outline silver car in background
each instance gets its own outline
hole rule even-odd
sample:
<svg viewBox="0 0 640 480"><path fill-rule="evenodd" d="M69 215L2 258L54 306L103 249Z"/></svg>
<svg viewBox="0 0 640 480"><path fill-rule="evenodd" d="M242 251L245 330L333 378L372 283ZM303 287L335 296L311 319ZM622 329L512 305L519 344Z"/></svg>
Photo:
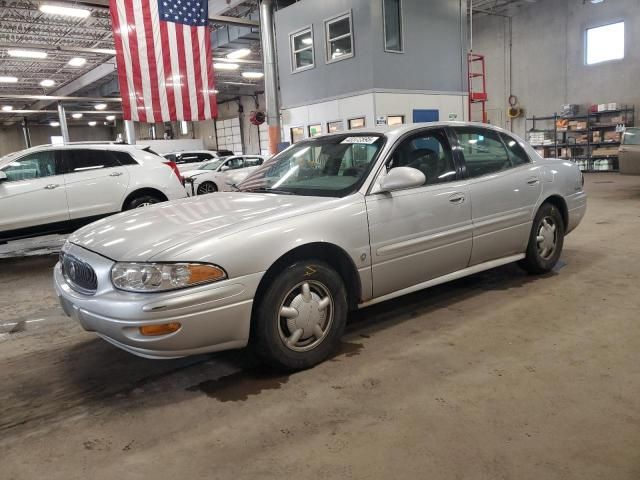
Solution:
<svg viewBox="0 0 640 480"><path fill-rule="evenodd" d="M56 289L65 312L112 344L138 355L154 358L167 358L243 347L249 344L271 365L291 370L308 368L327 358L338 347L349 311L515 261L531 273L549 272L560 258L564 236L578 226L586 211L582 174L573 162L540 158L530 146L507 131L486 125L453 122L403 126L327 135L299 142L266 162L238 186L239 191L189 198L111 217L81 229L68 239L54 272Z"/></svg>

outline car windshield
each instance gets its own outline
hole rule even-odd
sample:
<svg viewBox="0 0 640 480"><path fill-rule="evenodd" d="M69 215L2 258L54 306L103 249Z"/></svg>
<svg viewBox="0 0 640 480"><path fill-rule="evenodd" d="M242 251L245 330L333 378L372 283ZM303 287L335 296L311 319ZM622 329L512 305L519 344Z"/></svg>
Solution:
<svg viewBox="0 0 640 480"><path fill-rule="evenodd" d="M222 158L217 160L206 163L199 168L201 170L217 170L223 162Z"/></svg>
<svg viewBox="0 0 640 480"><path fill-rule="evenodd" d="M384 144L385 138L378 134L343 134L317 138L297 143L269 160L237 186L240 191L251 192L285 193L314 196L328 196L341 197L353 192L362 185Z"/></svg>

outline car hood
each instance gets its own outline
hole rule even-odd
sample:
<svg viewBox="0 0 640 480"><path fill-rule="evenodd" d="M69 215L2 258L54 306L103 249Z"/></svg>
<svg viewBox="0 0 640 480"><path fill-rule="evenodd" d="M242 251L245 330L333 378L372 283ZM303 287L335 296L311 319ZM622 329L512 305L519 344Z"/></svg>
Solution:
<svg viewBox="0 0 640 480"><path fill-rule="evenodd" d="M191 178L202 174L215 172L211 170L188 170L190 171L181 172L181 176L184 178Z"/></svg>
<svg viewBox="0 0 640 480"><path fill-rule="evenodd" d="M296 215L332 208L340 199L291 195L230 192L192 197L133 210L102 219L78 230L69 237L70 242L117 261L149 261L168 249L188 251L190 243L195 244L203 238L218 239L248 228L253 228Z"/></svg>

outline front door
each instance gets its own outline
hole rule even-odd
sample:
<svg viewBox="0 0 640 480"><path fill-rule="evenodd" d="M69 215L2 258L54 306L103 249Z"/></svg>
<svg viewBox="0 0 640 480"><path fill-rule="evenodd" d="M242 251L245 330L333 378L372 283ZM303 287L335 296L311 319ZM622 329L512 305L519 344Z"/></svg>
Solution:
<svg viewBox="0 0 640 480"><path fill-rule="evenodd" d="M410 136L399 143L389 158L381 175L393 168L404 166L416 168L425 174L426 182L420 187L391 192L368 194L366 201L369 222L372 264L373 296L378 297L467 267L471 251L472 238L471 208L467 183L460 179L446 132L442 129L431 128Z"/></svg>
<svg viewBox="0 0 640 480"><path fill-rule="evenodd" d="M523 148L515 138L492 129L477 127L454 127L459 146L458 151L462 154L469 183L474 230L473 235L473 249L470 265L474 265L500 258L525 252L537 203L541 194L541 167L531 162Z"/></svg>
<svg viewBox="0 0 640 480"><path fill-rule="evenodd" d="M56 160L56 153L53 149L29 154L17 159L2 169L8 178L0 183L0 232L65 222L69 219L69 215L65 190L64 178L62 174L60 162Z"/></svg>

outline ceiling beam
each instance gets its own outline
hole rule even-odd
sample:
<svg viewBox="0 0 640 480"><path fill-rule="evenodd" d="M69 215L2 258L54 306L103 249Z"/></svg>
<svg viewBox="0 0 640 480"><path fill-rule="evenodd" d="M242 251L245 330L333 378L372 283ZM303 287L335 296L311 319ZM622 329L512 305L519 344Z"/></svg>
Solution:
<svg viewBox="0 0 640 480"><path fill-rule="evenodd" d="M75 96L53 95L31 95L9 94L4 94L0 92L0 98L7 99L30 100L39 100L47 104L45 106L57 101L85 101L108 102L121 102L121 98L117 97L87 97ZM41 108L37 111L43 111Z"/></svg>
<svg viewBox="0 0 640 480"><path fill-rule="evenodd" d="M71 114L80 113L84 115L121 115L123 111L117 110L104 110L100 111L94 110L69 110L65 109L66 114L71 115ZM58 114L57 110L18 110L4 111L0 110L0 115L3 114L8 115L17 114L21 115L26 114Z"/></svg>

